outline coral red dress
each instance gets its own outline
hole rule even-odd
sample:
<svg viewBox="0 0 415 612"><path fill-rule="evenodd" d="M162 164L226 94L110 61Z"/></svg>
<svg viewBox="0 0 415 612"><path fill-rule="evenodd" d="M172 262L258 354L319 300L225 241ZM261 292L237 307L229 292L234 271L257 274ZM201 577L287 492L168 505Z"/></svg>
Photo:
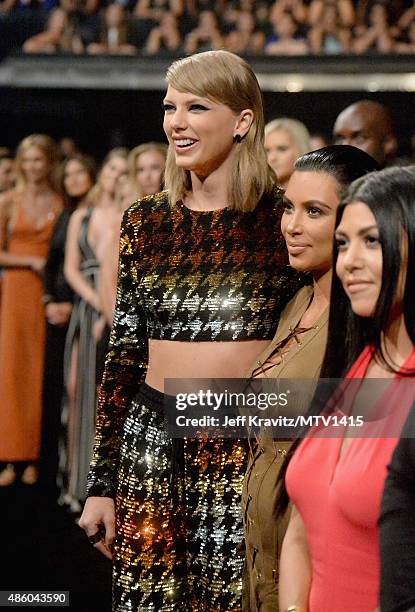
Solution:
<svg viewBox="0 0 415 612"><path fill-rule="evenodd" d="M306 530L312 565L312 581L308 607L309 612L374 612L379 604L380 559L377 526L387 466L399 437L398 429L404 422L414 398L413 379L399 387L401 380L398 374L391 382L381 398L385 405L399 408L376 423L378 437L354 437L341 455L343 437L330 437L330 433L324 437L309 436L300 444L289 466L287 473L287 487L289 495L302 517ZM372 351L368 347L361 355L346 378L364 378L368 366L372 358ZM405 362L404 367L415 368L415 350ZM394 437L387 437L392 430Z"/></svg>
<svg viewBox="0 0 415 612"><path fill-rule="evenodd" d="M30 268L4 268L0 317L0 386L1 394L0 417L0 461L11 462L37 459L39 454L42 398L42 384L45 336L45 321L44 306L42 302L43 284L41 277ZM16 255L46 257L53 228L62 205L58 195L53 208L42 227L38 227L26 216L20 202L16 200L17 208L16 222L8 242L8 252Z"/></svg>

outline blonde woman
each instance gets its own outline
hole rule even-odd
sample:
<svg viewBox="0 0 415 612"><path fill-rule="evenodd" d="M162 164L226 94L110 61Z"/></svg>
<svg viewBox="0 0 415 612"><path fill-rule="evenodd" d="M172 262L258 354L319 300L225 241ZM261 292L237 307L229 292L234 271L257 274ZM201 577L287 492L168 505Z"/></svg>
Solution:
<svg viewBox="0 0 415 612"><path fill-rule="evenodd" d="M0 412L0 461L5 463L6 467L0 474L0 486L10 485L17 478L14 464L22 462L26 465L21 478L27 484L34 484L37 479L37 461L39 457L42 396L42 382L45 340L45 310L43 302L43 289L42 274L54 225L64 204L53 184L52 175L57 159L55 144L47 135L36 135L27 136L19 145L16 157L17 184L15 189L4 193L0 198L0 266L4 269L0 315L0 387L2 395L2 408Z"/></svg>
<svg viewBox="0 0 415 612"><path fill-rule="evenodd" d="M269 164L276 174L279 186L285 189L294 170L295 163L298 158L311 150L310 135L305 125L297 120L289 118L278 118L269 122L265 127L265 147Z"/></svg>
<svg viewBox="0 0 415 612"><path fill-rule="evenodd" d="M137 200L137 187L135 182L125 175L122 175L118 181L116 193L119 215L114 221L112 232L109 236L107 245L102 262L99 286L99 292L102 308L102 312L109 327L112 327L116 299L117 285L118 256L120 236L120 226L124 212L131 204Z"/></svg>
<svg viewBox="0 0 415 612"><path fill-rule="evenodd" d="M162 186L167 154L167 145L156 142L148 142L135 147L130 153L128 157L129 175L129 179L136 187L136 196L132 202L140 197L156 194L162 190Z"/></svg>
<svg viewBox="0 0 415 612"><path fill-rule="evenodd" d="M113 225L112 232L109 237L102 264L102 270L100 282L100 295L104 317L108 325L112 326L116 295L119 241L120 237L120 225L123 213L134 202L143 196L156 194L161 191L165 167L167 151L167 145L156 142L147 142L136 147L129 153L128 160L129 174L121 176L117 183L116 193L119 215Z"/></svg>
<svg viewBox="0 0 415 612"><path fill-rule="evenodd" d="M96 406L96 387L100 380L100 363L106 350L105 325L98 289L100 266L105 254L106 247L113 224L119 217L116 195L116 187L119 177L127 172L127 151L123 149L114 149L107 155L100 170L97 182L87 196L89 206L76 210L71 217L68 229L65 255L64 270L65 277L77 296L67 334L65 354L65 374L68 397L68 453L66 470L68 477L65 500L75 509L79 507L78 500L85 499L86 481L90 459L95 428Z"/></svg>
<svg viewBox="0 0 415 612"><path fill-rule="evenodd" d="M89 494L80 523L96 548L114 560L113 609L159 611L214 610L226 612L241 610L242 558L236 551L243 538L240 498L247 454L246 445L236 440L176 440L174 445L166 430L163 407L165 378L241 377L253 358L263 350L275 333L279 313L299 285L289 266L280 231L281 197L263 147L264 122L261 93L254 72L244 60L226 51L209 51L174 62L166 73L168 86L164 102L164 127L169 143L165 176L167 191L141 199L126 211L121 230L119 276L116 309L100 397L95 448L89 480Z"/></svg>

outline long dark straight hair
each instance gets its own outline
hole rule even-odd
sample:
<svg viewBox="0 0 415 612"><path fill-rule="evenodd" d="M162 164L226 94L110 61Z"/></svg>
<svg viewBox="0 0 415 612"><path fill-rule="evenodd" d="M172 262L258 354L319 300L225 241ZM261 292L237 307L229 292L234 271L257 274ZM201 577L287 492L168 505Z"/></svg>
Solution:
<svg viewBox="0 0 415 612"><path fill-rule="evenodd" d="M95 182L97 173L97 167L94 159L89 156L82 153L76 153L71 155L62 162L59 168L58 181L61 191L64 195L65 207L71 210L74 210L80 202L85 198L87 194L85 194L78 198L71 197L66 191L65 186L65 172L68 164L73 161L76 161L80 163L88 174L91 181L91 190Z"/></svg>
<svg viewBox="0 0 415 612"><path fill-rule="evenodd" d="M346 207L354 202L362 202L369 207L376 220L382 252L382 286L373 317L368 318L360 317L353 312L350 302L338 277L334 273L331 289L328 340L321 373L322 378L339 378L346 374L366 345L373 345L375 352L375 359L390 371L397 372L399 368L386 353L382 340L384 331L388 328L400 283L403 263L406 268L403 298L403 314L405 326L411 341L415 346L415 167L393 167L377 172L373 172L354 181L338 209L336 219L336 229L340 223ZM285 484L285 476L290 461L306 432L304 430L294 442L286 456L278 476L277 485L277 494L274 511L276 517L281 516L287 508L289 500ZM326 385L326 389L322 394L317 391L316 395L319 399L311 403L309 414L321 413L322 397L327 396L330 387ZM336 242L334 240L333 255L333 269L335 270L338 254ZM406 241L405 256L407 252L407 262L402 261L402 246ZM399 370L401 375L414 376L415 371L411 370L405 371Z"/></svg>
<svg viewBox="0 0 415 612"><path fill-rule="evenodd" d="M406 270L403 300L403 315L406 328L411 341L415 344L415 167L391 167L375 174L371 174L354 182L337 212L336 227L340 224L346 206L354 202L363 202L369 207L376 220L382 252L382 285L373 316L369 319L360 317L354 313L338 277L334 274L331 293L329 325L329 338L321 375L327 378L344 376L363 348L369 344L374 347L376 360L392 373L400 370L386 352L382 339L385 331L390 323L402 272L402 264L406 265ZM338 250L335 243L333 251L335 268L337 262ZM406 241L405 258L408 262L402 262L402 246ZM402 375L414 375L413 371L407 372L401 371ZM338 324L338 320L342 321L341 330Z"/></svg>

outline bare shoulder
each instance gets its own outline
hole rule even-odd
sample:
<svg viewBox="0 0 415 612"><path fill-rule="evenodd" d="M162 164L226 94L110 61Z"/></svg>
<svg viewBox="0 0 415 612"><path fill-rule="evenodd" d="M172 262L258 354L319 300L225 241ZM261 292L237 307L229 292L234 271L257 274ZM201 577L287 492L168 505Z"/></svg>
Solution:
<svg viewBox="0 0 415 612"><path fill-rule="evenodd" d="M76 232L78 231L83 219L84 219L87 213L88 209L86 208L82 208L74 211L71 216L69 221L68 232L69 233Z"/></svg>
<svg viewBox="0 0 415 612"><path fill-rule="evenodd" d="M8 190L0 195L0 214L3 216L10 216L15 204L15 194L14 190Z"/></svg>

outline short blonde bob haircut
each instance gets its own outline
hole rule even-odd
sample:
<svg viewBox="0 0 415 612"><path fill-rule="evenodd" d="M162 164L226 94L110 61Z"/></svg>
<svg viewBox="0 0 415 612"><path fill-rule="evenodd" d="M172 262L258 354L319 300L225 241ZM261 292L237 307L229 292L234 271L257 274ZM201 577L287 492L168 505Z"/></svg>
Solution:
<svg viewBox="0 0 415 612"><path fill-rule="evenodd" d="M276 118L265 125L265 137L274 132L280 130L285 130L291 137L299 152L298 158L302 155L311 151L310 133L303 123L295 119L282 117L283 118Z"/></svg>
<svg viewBox="0 0 415 612"><path fill-rule="evenodd" d="M229 178L228 193L229 207L242 211L253 211L264 193L271 191L276 182L275 174L268 165L264 145L264 117L262 97L259 85L253 70L246 61L234 54L223 50L218 50L199 53L174 62L167 71L166 78L168 85L183 93L190 93L226 105L237 115L245 109L252 109L254 117L248 132L241 142L235 142L236 151L232 171ZM169 192L169 198L171 205L182 199L191 189L190 171L177 167L174 152L169 145L165 174L165 185Z"/></svg>
<svg viewBox="0 0 415 612"><path fill-rule="evenodd" d="M47 135L41 134L33 134L24 138L20 143L16 152L16 185L17 189L24 189L27 185L27 180L24 172L22 166L23 157L28 150L33 147L41 151L46 158L49 164L49 181L52 187L56 190L54 172L56 172L58 159L58 152L56 144L52 138Z"/></svg>
<svg viewBox="0 0 415 612"><path fill-rule="evenodd" d="M128 156L128 165L129 179L134 185L138 193L138 197L142 197L142 189L138 182L136 177L137 171L136 167L138 158L144 153L151 151L155 151L161 154L165 161L166 161L168 146L163 143L155 142L151 141L151 142L144 143L137 146L131 150ZM164 178L164 172L163 170L161 181L163 182Z"/></svg>

